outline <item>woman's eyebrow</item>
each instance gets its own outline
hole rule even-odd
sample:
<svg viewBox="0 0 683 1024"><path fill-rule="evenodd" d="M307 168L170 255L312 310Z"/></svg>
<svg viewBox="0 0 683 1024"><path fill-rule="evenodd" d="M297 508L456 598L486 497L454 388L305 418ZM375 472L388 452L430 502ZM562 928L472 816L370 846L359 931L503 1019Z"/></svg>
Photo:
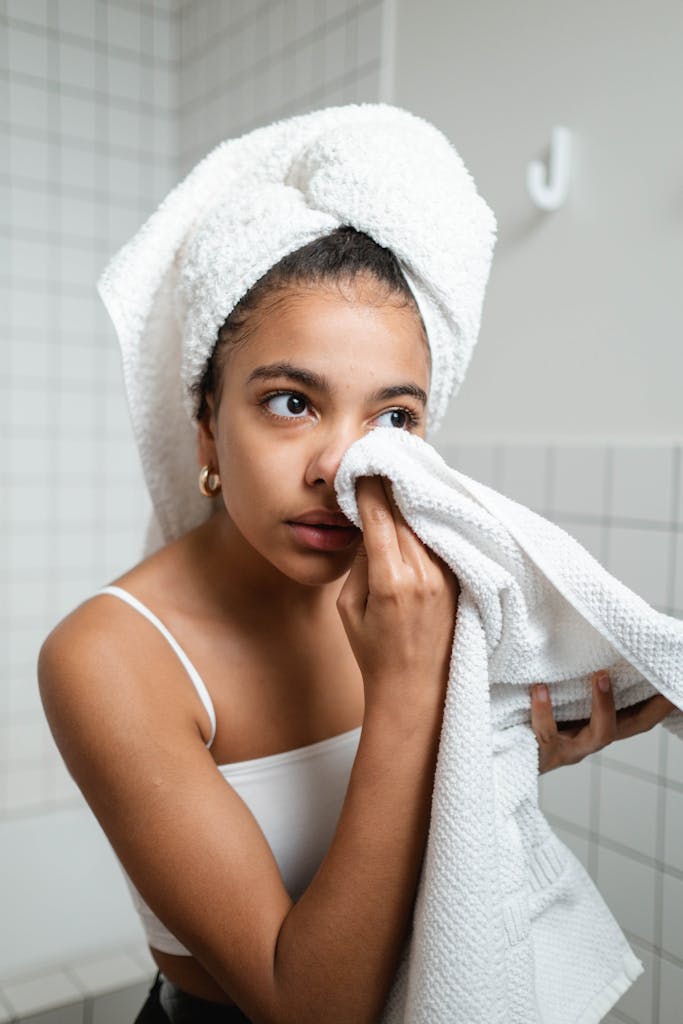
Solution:
<svg viewBox="0 0 683 1024"><path fill-rule="evenodd" d="M332 392L333 388L326 377L309 370L296 366L288 362L281 362L259 366L252 371L247 379L247 384L257 380L262 380L285 377L320 391ZM406 395L413 397L426 406L427 402L427 394L422 388L413 383L407 382L378 389L369 396L371 401L382 401Z"/></svg>
<svg viewBox="0 0 683 1024"><path fill-rule="evenodd" d="M287 361L259 366L252 371L247 379L247 385L255 380L282 377L286 377L304 384L310 387L320 390L331 390L326 378L311 371L295 366Z"/></svg>
<svg viewBox="0 0 683 1024"><path fill-rule="evenodd" d="M372 394L371 401L381 401L405 395L413 396L426 407L427 403L427 394L422 388L412 383L405 383L380 389Z"/></svg>

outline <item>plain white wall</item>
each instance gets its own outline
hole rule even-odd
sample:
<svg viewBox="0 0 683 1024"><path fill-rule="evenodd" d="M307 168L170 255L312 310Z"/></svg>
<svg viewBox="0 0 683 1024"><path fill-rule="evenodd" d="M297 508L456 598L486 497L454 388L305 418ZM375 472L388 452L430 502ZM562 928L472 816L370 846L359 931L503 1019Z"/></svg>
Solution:
<svg viewBox="0 0 683 1024"><path fill-rule="evenodd" d="M446 442L469 435L643 438L683 435L683 304L681 296L683 197L683 136L680 130L680 98L683 93L683 6L676 0L613 0L565 2L525 0L510 5L494 0L396 0L392 101L431 120L451 139L498 219L499 233L484 309L480 337L465 384L441 431ZM564 124L575 132L575 163L568 202L553 214L537 210L526 192L526 168L531 159L545 159L553 125Z"/></svg>

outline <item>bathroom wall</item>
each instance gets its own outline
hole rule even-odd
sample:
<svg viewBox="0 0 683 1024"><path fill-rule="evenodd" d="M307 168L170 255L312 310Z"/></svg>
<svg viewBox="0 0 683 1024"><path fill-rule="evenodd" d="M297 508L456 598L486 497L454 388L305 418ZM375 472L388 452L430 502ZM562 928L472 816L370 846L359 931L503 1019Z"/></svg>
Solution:
<svg viewBox="0 0 683 1024"><path fill-rule="evenodd" d="M129 424L115 336L94 286L108 258L134 233L178 179L218 141L274 119L328 104L379 99L383 8L380 0L51 0L0 0L0 127L4 149L0 172L0 235L7 258L0 275L0 318L7 343L0 388L3 545L0 569L0 897L0 1021L29 1018L59 1024L85 1020L100 1024L132 1018L151 968L122 877L107 842L62 765L43 718L35 677L36 654L45 635L60 618L139 559L148 501Z"/></svg>
<svg viewBox="0 0 683 1024"><path fill-rule="evenodd" d="M680 300L682 132L672 129L678 118L683 81L680 40L683 36L683 6L675 0L615 0L563 2L556 0L520 0L512 5L489 0L430 0L425 4L397 0L393 101L435 122L453 142L499 221L499 237L485 304L479 345L457 403L451 408L445 425L454 435L601 437L628 438L681 437L683 408L681 401L683 306ZM565 125L575 132L575 157L567 204L554 214L535 208L525 189L529 161L546 158L553 125Z"/></svg>
<svg viewBox="0 0 683 1024"><path fill-rule="evenodd" d="M228 135L238 135L262 124L323 106L350 102L377 101L380 89L383 5L381 0L234 0L228 4L219 0L196 0L180 4L180 29L181 51L178 120L180 136L178 156L180 170L184 175L202 156Z"/></svg>
<svg viewBox="0 0 683 1024"><path fill-rule="evenodd" d="M615 575L660 611L683 618L683 400L683 349L679 343L683 321L679 284L683 140L671 127L683 85L680 42L683 32L683 8L670 0L562 4L537 0L505 5L489 0L429 0L427 6L396 0L394 62L388 98L437 124L453 142L498 219L499 233L478 342L464 386L448 413L436 444L454 465L559 522ZM678 739L660 727L541 778L541 805L559 834L586 865L646 969L606 1019L631 1024L677 1024L683 1004L683 747ZM553 214L536 209L525 190L528 162L546 158L553 125L574 130L574 161L568 203Z"/></svg>

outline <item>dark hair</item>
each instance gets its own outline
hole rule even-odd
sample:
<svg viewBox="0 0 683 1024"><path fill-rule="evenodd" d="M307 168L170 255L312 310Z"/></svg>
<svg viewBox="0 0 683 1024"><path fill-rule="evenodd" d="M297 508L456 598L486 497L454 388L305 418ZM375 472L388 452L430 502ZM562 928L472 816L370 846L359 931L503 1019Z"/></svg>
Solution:
<svg viewBox="0 0 683 1024"><path fill-rule="evenodd" d="M413 296L394 253L364 233L348 225L342 225L329 234L308 243L294 252L284 257L255 282L235 306L219 330L216 343L201 378L192 388L196 401L196 419L201 420L208 410L206 395L210 393L220 399L223 360L220 355L226 347L246 341L259 322L258 314L270 313L285 299L292 285L304 288L324 284L341 286L353 282L359 277L373 278L375 284L384 285L382 301L393 299L403 306L412 308L418 318L427 345L426 331Z"/></svg>

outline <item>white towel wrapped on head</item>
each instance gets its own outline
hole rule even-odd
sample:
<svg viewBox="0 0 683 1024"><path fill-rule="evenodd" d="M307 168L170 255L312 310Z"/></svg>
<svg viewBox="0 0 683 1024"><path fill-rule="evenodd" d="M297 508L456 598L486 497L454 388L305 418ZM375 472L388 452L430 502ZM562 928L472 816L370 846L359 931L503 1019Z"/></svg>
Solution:
<svg viewBox="0 0 683 1024"><path fill-rule="evenodd" d="M409 432L378 427L353 444L343 456L335 482L340 508L360 527L354 484L359 476L386 476L401 514L421 540L450 566L461 585L435 779L429 835L413 920L413 930L381 1024L597 1024L643 969L584 867L553 832L538 806L538 746L530 724L530 685L548 683L557 721L589 719L592 705L592 673L609 668L617 710L660 692L683 709L683 622L654 610L608 572L568 533L534 512L448 466L431 445ZM683 739L683 713L677 709L662 724Z"/></svg>
<svg viewBox="0 0 683 1024"><path fill-rule="evenodd" d="M366 103L321 109L270 124L219 144L175 187L137 233L111 260L98 282L98 290L117 329L132 424L159 530L146 549L172 540L207 519L212 507L197 489L195 398L190 389L201 377L224 320L247 290L284 256L343 225L351 225L393 251L402 266L425 323L433 366L426 427L436 431L449 399L462 383L479 331L483 300L495 242L496 221L452 143L430 122L392 105Z"/></svg>

